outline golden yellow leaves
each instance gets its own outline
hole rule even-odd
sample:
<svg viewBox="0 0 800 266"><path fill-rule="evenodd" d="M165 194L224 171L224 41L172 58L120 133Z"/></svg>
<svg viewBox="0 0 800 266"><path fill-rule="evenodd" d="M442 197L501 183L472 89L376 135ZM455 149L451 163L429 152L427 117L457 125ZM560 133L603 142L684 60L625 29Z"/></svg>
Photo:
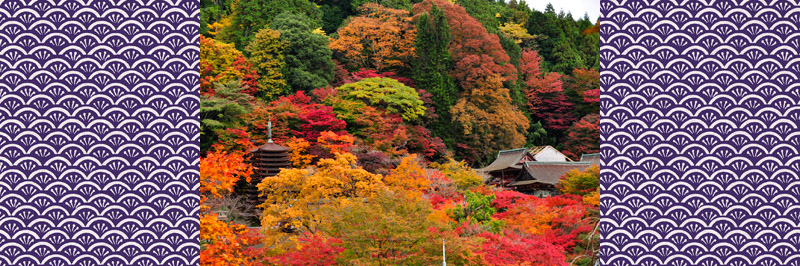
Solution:
<svg viewBox="0 0 800 266"><path fill-rule="evenodd" d="M384 180L385 184L410 192L417 195L421 195L421 193L429 189L430 184L426 170L420 163L416 154L413 154L402 159L401 163L386 176Z"/></svg>
<svg viewBox="0 0 800 266"><path fill-rule="evenodd" d="M300 138L292 137L284 144L289 148L290 154L290 160L294 168L305 168L309 166L313 160L315 156L308 154L308 148L312 145L304 139Z"/></svg>
<svg viewBox="0 0 800 266"><path fill-rule="evenodd" d="M355 155L347 153L337 153L334 159L321 159L314 169L285 169L275 176L265 178L258 186L261 195L270 199L259 206L264 209L262 217L262 225L267 228L279 227L285 230L293 230L302 228L314 231L318 222L314 218L314 213L320 206L330 204L342 204L342 199L364 198L373 196L383 186L380 175L370 173L358 166Z"/></svg>
<svg viewBox="0 0 800 266"><path fill-rule="evenodd" d="M530 40L535 38L535 36L528 33L527 29L525 29L521 23L517 24L517 23L508 22L500 26L499 29L513 39L518 44L524 41Z"/></svg>

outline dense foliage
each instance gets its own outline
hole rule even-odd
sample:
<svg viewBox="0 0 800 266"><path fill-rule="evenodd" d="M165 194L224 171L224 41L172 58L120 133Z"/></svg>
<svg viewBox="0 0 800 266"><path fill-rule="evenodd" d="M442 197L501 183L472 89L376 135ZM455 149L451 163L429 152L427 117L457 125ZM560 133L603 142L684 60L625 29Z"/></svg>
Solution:
<svg viewBox="0 0 800 266"><path fill-rule="evenodd" d="M414 55L414 42L417 31L411 21L409 11L388 8L372 3L367 3L358 8L360 15L350 19L348 24L344 26L337 31L338 38L332 41L330 45L332 50L336 52L338 56L350 69L369 68L379 71L407 72L408 63Z"/></svg>
<svg viewBox="0 0 800 266"><path fill-rule="evenodd" d="M334 65L332 61L332 53L328 45L329 41L327 37L322 34L314 31L313 21L303 14L297 14L288 12L284 12L276 16L272 22L271 28L280 32L281 39L285 41L288 45L284 51L285 65L284 75L289 85L294 91L301 90L308 90L328 86L333 77Z"/></svg>
<svg viewBox="0 0 800 266"><path fill-rule="evenodd" d="M484 185L484 177L472 169L488 164L500 150L533 145L551 145L573 159L599 150L599 110L598 35L596 24L585 17L578 20L549 6L545 11L532 10L522 1L446 0L202 0L201 5L200 71L201 75L201 190L204 202L201 211L201 265L428 265L441 263L442 240L447 248L447 262L456 265L591 265L597 258L598 168L567 173L559 185L563 195L540 198ZM247 229L233 213L243 208L253 213L256 206L241 206L236 199L236 184L247 183L254 169L248 163L248 151L267 142L267 121L272 121L272 141L289 148L291 167L257 184L266 201L260 203L260 230Z"/></svg>

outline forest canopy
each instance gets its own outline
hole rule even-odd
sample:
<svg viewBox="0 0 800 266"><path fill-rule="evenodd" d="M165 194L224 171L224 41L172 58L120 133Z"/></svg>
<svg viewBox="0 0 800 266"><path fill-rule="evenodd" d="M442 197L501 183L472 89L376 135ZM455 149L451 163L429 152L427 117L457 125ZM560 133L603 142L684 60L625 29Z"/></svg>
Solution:
<svg viewBox="0 0 800 266"><path fill-rule="evenodd" d="M599 208L598 169L566 173L559 182L560 196L537 197L486 185L486 175L474 170L492 163L499 151L534 146L551 146L576 162L584 154L599 152L599 120L600 90L598 25L586 16L579 18L549 6L543 10L531 9L524 1L464 0L202 0L200 18L201 132L201 182L204 199L201 265L348 265L441 264L441 240L447 242L447 260L455 265L592 265L596 259L597 237L595 227ZM236 187L249 181L255 170L248 162L251 150L270 141L287 148L291 166L257 183L261 195L268 199L254 206L236 205ZM259 211L260 232L244 229L245 220L233 214L237 208ZM220 209L230 215L224 219L218 216Z"/></svg>

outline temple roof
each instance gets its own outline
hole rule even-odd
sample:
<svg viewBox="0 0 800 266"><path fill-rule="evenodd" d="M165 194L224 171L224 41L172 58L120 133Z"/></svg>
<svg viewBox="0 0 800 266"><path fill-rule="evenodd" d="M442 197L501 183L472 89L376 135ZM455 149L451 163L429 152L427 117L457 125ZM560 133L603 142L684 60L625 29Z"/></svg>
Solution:
<svg viewBox="0 0 800 266"><path fill-rule="evenodd" d="M524 168L533 179L534 180L523 180L512 183L510 186L515 186L533 183L542 183L556 185L559 181L560 177L573 169L576 169L582 171L590 167L592 163L586 162L540 162L530 161L524 163ZM528 181L534 181L532 182L526 182Z"/></svg>
<svg viewBox="0 0 800 266"><path fill-rule="evenodd" d="M506 150L502 150L498 152L497 159L487 166L476 170L483 172L488 172L507 169L511 168L514 169L521 169L522 165L519 163L526 154L527 148L517 148L519 149Z"/></svg>
<svg viewBox="0 0 800 266"><path fill-rule="evenodd" d="M589 162L592 164L599 165L597 166L601 165L602 159L599 153L592 153L590 154L583 154L580 159L581 162Z"/></svg>
<svg viewBox="0 0 800 266"><path fill-rule="evenodd" d="M477 171L486 173L496 171L510 169L514 169L518 170L523 168L522 164L527 161L534 161L537 155L548 148L550 148L560 154L561 152L550 146L536 146L528 148L521 148L499 151L496 160L484 168L476 169ZM563 157L569 160L566 156Z"/></svg>

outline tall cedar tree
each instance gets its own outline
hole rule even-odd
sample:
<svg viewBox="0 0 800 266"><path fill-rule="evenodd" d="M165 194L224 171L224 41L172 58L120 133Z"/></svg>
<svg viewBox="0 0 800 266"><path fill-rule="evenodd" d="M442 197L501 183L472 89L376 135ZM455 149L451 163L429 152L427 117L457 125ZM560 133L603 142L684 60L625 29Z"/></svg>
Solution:
<svg viewBox="0 0 800 266"><path fill-rule="evenodd" d="M344 20L353 14L349 1L320 1L320 10L322 13L321 24L322 22L322 30L327 33L333 33L340 27Z"/></svg>
<svg viewBox="0 0 800 266"><path fill-rule="evenodd" d="M457 100L457 89L453 80L448 74L452 65L452 58L447 47L451 40L450 29L443 11L438 6L433 5L428 13L421 14L417 20L417 36L415 44L416 57L413 63L413 79L418 89L422 89L432 94L432 98L438 117L437 121L430 121L429 125L435 136L442 138L448 146L453 147L455 134L450 109Z"/></svg>
<svg viewBox="0 0 800 266"><path fill-rule="evenodd" d="M367 3L358 8L360 15L351 19L348 24L337 31L338 37L331 42L330 47L337 54L337 59L347 64L350 69L373 68L381 72L392 71L398 73L406 72L408 68L407 64L414 55L414 43L416 31L408 11L397 9L387 8L374 3Z"/></svg>
<svg viewBox="0 0 800 266"><path fill-rule="evenodd" d="M287 66L284 71L284 77L291 88L295 91L309 91L316 88L320 88L328 86L329 82L333 80L335 65L332 60L332 53L328 46L328 39L326 36L319 34L313 32L312 23L310 19L304 15L301 15L285 12L274 18L271 28L281 32L280 38L289 44L284 52L285 61Z"/></svg>
<svg viewBox="0 0 800 266"><path fill-rule="evenodd" d="M576 45L580 51L584 62L584 67L588 68L599 69L599 27L590 21L587 13L584 17L577 22L577 27L581 32L578 43Z"/></svg>
<svg viewBox="0 0 800 266"><path fill-rule="evenodd" d="M549 70L550 68L550 59L554 49L555 45L563 39L563 34L560 29L555 23L555 12L547 12L552 10L552 6L548 5L544 13L534 9L531 15L526 26L529 33L537 36L536 43L540 56L544 59L542 63L542 68Z"/></svg>
<svg viewBox="0 0 800 266"><path fill-rule="evenodd" d="M561 11L557 16L556 24L560 27L564 35L564 39L555 45L552 56L553 68L550 70L556 72L563 74L571 74L572 70L578 68L584 68L585 66L584 60L580 52L577 48L577 45L580 40L580 32L577 28L577 23L573 18L571 14Z"/></svg>
<svg viewBox="0 0 800 266"><path fill-rule="evenodd" d="M511 65L512 63L518 70L520 62L522 50L518 44L514 42L513 38L509 37L502 33L499 33L498 35L500 43L505 51L509 56ZM513 103L521 110L526 110L526 102L525 96L522 90L525 85L523 81L518 79L515 81L508 81L504 83L509 88L509 92Z"/></svg>
<svg viewBox="0 0 800 266"><path fill-rule="evenodd" d="M549 72L557 72L563 74L570 74L573 69L586 67L582 54L576 46L581 42L580 35L577 23L570 14L556 13L552 5L548 4L544 12L534 11L528 21L527 28L530 33L539 36L537 45L543 59L542 68Z"/></svg>
<svg viewBox="0 0 800 266"><path fill-rule="evenodd" d="M495 5L494 1L478 0L459 0L457 1L451 1L457 3L461 7L473 18L479 22L488 30L491 32L495 32L495 29L500 25L496 16L498 9L498 5Z"/></svg>
<svg viewBox="0 0 800 266"><path fill-rule="evenodd" d="M459 146L465 148L458 150L460 156L473 162L479 162L498 150L522 146L525 142L524 133L528 126L528 120L512 103L509 92L502 82L512 82L516 80L516 69L502 47L496 34L489 34L484 27L461 7L442 0L427 0L413 6L413 14L420 14L429 12L434 4L442 8L451 30L452 40L448 48L453 57L455 64L450 74L461 87L460 97L450 111L463 137Z"/></svg>

